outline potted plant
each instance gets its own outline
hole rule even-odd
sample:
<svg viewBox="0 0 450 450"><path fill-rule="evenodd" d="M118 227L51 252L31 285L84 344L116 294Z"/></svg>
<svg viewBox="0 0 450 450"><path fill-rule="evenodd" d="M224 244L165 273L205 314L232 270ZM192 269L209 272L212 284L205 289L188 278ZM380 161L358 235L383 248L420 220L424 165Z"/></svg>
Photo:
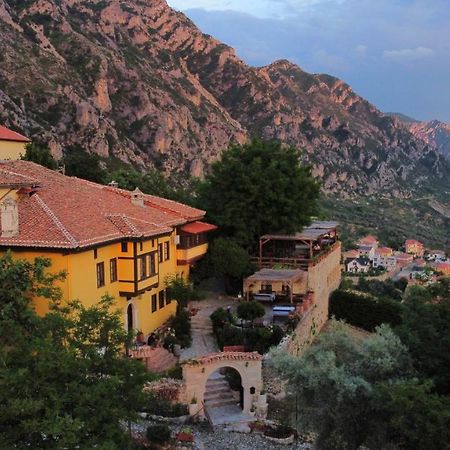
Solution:
<svg viewBox="0 0 450 450"><path fill-rule="evenodd" d="M192 442L194 441L194 437L192 431L193 430L189 427L183 427L181 431L178 433L176 437L177 441L188 443L186 442Z"/></svg>
<svg viewBox="0 0 450 450"><path fill-rule="evenodd" d="M293 443L295 438L296 432L293 428L283 425L275 425L277 426L267 428L264 432L263 435L265 438L275 443L283 445L289 445Z"/></svg>

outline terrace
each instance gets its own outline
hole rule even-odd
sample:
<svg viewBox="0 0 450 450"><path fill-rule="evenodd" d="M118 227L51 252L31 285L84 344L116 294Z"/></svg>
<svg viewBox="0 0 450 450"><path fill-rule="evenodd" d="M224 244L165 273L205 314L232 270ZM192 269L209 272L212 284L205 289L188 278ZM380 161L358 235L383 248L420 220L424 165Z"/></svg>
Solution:
<svg viewBox="0 0 450 450"><path fill-rule="evenodd" d="M310 263L320 258L320 256L326 254L336 243L338 239L337 228L339 223L331 221L315 221L301 232L290 235L277 234L269 235L265 235L260 238L259 249L259 256L252 257L252 261L256 263L259 269L268 268L275 269L279 268L288 269L298 269L307 270Z"/></svg>

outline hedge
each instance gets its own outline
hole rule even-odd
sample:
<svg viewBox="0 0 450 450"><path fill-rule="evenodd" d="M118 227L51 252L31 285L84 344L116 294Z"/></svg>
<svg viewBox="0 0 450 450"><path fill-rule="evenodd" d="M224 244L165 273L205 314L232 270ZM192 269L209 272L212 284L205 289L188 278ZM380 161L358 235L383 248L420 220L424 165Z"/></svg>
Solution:
<svg viewBox="0 0 450 450"><path fill-rule="evenodd" d="M344 320L351 325L364 329L371 332L378 326L384 323L388 324L394 327L401 323L401 317L402 305L398 302L386 299L376 299L375 297L353 291L345 290L335 290L330 297L329 316L334 317L339 320Z"/></svg>

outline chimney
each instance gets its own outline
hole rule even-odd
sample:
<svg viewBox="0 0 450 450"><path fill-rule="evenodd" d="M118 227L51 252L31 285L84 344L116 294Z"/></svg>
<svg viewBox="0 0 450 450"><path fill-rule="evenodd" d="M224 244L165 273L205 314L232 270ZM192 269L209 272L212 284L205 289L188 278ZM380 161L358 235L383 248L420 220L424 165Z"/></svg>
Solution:
<svg viewBox="0 0 450 450"><path fill-rule="evenodd" d="M1 229L1 237L13 237L19 235L19 222L18 209L17 202L12 198L8 196L0 205Z"/></svg>
<svg viewBox="0 0 450 450"><path fill-rule="evenodd" d="M143 207L144 205L144 195L140 189L136 187L136 188L131 194L131 201L134 205Z"/></svg>
<svg viewBox="0 0 450 450"><path fill-rule="evenodd" d="M119 183L116 181L112 180L109 184L108 182L108 186L115 188L118 188L119 187Z"/></svg>

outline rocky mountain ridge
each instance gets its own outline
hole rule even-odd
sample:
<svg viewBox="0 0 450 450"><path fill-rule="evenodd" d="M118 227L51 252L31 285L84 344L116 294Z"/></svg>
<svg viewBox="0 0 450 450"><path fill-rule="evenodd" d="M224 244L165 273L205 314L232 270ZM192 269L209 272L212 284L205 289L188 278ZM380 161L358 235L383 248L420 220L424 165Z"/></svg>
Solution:
<svg viewBox="0 0 450 450"><path fill-rule="evenodd" d="M41 141L48 142L54 154L81 149L99 154L107 164L130 164L142 168L156 166L168 172L200 176L231 142L243 142L253 136L274 139L304 149L304 159L313 165L314 174L322 179L325 190L346 197L377 194L383 196L410 197L414 192L429 188L430 180L441 188L450 185L449 167L433 146L415 137L401 122L385 115L355 93L343 81L328 75L312 75L284 59L259 69L246 65L230 47L201 32L186 16L171 9L164 0L0 0L0 122Z"/></svg>

